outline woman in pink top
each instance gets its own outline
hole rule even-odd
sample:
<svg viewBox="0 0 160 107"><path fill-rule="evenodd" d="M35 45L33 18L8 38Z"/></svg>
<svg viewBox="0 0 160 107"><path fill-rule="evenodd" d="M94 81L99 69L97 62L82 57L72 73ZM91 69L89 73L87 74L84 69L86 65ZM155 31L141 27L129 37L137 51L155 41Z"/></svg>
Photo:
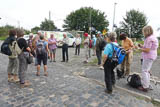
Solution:
<svg viewBox="0 0 160 107"><path fill-rule="evenodd" d="M57 43L56 38L55 39L53 34L51 34L49 39L48 40L49 47L50 53L50 62L55 61L53 62L57 62L55 60L56 48L57 48L56 43Z"/></svg>
<svg viewBox="0 0 160 107"><path fill-rule="evenodd" d="M153 30L151 26L145 26L142 31L144 36L145 36L144 45L142 46L143 45L139 45L140 49L142 52L142 57L143 61L142 66L142 77L141 84L142 82L142 87L138 88L141 90L147 92L149 88L150 84L150 72L149 72L151 69L152 65L154 61L157 57L157 50L158 46L159 42L158 44L158 38L157 40L156 36L153 35Z"/></svg>

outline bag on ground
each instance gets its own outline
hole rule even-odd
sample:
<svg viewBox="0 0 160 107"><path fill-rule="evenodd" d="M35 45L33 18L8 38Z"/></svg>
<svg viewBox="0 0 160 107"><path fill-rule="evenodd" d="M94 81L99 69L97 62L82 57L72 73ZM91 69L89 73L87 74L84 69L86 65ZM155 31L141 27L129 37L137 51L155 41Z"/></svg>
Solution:
<svg viewBox="0 0 160 107"><path fill-rule="evenodd" d="M112 65L114 68L118 65L122 63L125 57L126 53L126 52L122 47L118 46L115 45L111 43L113 50L113 54L111 60Z"/></svg>
<svg viewBox="0 0 160 107"><path fill-rule="evenodd" d="M128 84L132 87L134 88L138 88L138 87L142 86L141 81L141 79L139 75L135 74L131 75L129 75L129 77L127 79Z"/></svg>
<svg viewBox="0 0 160 107"><path fill-rule="evenodd" d="M6 55L11 56L12 54L11 49L10 51L9 45L11 41L10 42L10 37L9 37L2 43L1 48L1 53L5 54Z"/></svg>
<svg viewBox="0 0 160 107"><path fill-rule="evenodd" d="M40 39L37 43L37 47L36 52L37 55L45 55L47 53L46 50L44 43L46 41L42 41Z"/></svg>

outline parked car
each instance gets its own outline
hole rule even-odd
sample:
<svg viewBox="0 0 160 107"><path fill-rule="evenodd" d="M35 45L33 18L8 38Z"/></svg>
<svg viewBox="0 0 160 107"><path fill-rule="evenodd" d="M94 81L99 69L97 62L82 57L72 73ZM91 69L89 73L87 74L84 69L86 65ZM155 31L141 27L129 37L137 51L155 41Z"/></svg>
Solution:
<svg viewBox="0 0 160 107"><path fill-rule="evenodd" d="M75 38L71 33L67 32L62 32L48 31L37 31L39 32L43 34L44 34L44 35L46 39L50 38L50 34L54 34L54 38L55 37L57 41L62 41L63 37L63 34L66 34L69 39L69 44L67 45L74 47L75 47ZM57 46L59 47L63 45L59 42L57 42Z"/></svg>

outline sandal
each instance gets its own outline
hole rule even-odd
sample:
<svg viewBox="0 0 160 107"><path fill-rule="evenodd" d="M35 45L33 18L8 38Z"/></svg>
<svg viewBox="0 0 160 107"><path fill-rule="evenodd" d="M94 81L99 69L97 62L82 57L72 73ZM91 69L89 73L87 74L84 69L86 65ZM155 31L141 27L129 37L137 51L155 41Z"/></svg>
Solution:
<svg viewBox="0 0 160 107"><path fill-rule="evenodd" d="M36 73L36 76L40 76L40 72L38 70Z"/></svg>
<svg viewBox="0 0 160 107"><path fill-rule="evenodd" d="M13 78L8 78L8 82L13 82Z"/></svg>
<svg viewBox="0 0 160 107"><path fill-rule="evenodd" d="M44 76L48 76L48 72L46 71L45 70Z"/></svg>
<svg viewBox="0 0 160 107"><path fill-rule="evenodd" d="M25 81L25 83L22 83L20 84L21 88L28 87L31 85L29 81Z"/></svg>

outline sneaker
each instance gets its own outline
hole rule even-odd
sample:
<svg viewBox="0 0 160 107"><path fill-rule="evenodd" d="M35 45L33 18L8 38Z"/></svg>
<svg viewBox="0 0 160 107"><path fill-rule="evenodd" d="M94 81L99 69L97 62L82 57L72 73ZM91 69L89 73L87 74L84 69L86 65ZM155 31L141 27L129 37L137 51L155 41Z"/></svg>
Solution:
<svg viewBox="0 0 160 107"><path fill-rule="evenodd" d="M102 66L98 67L102 70L104 70L104 67Z"/></svg>
<svg viewBox="0 0 160 107"><path fill-rule="evenodd" d="M64 62L66 61L62 61L60 62Z"/></svg>
<svg viewBox="0 0 160 107"><path fill-rule="evenodd" d="M84 61L83 63L88 63L88 61Z"/></svg>
<svg viewBox="0 0 160 107"><path fill-rule="evenodd" d="M105 88L104 92L110 94L112 94L112 91L110 91L106 89Z"/></svg>
<svg viewBox="0 0 160 107"><path fill-rule="evenodd" d="M152 84L151 86L150 84L148 89L150 90L153 90Z"/></svg>

